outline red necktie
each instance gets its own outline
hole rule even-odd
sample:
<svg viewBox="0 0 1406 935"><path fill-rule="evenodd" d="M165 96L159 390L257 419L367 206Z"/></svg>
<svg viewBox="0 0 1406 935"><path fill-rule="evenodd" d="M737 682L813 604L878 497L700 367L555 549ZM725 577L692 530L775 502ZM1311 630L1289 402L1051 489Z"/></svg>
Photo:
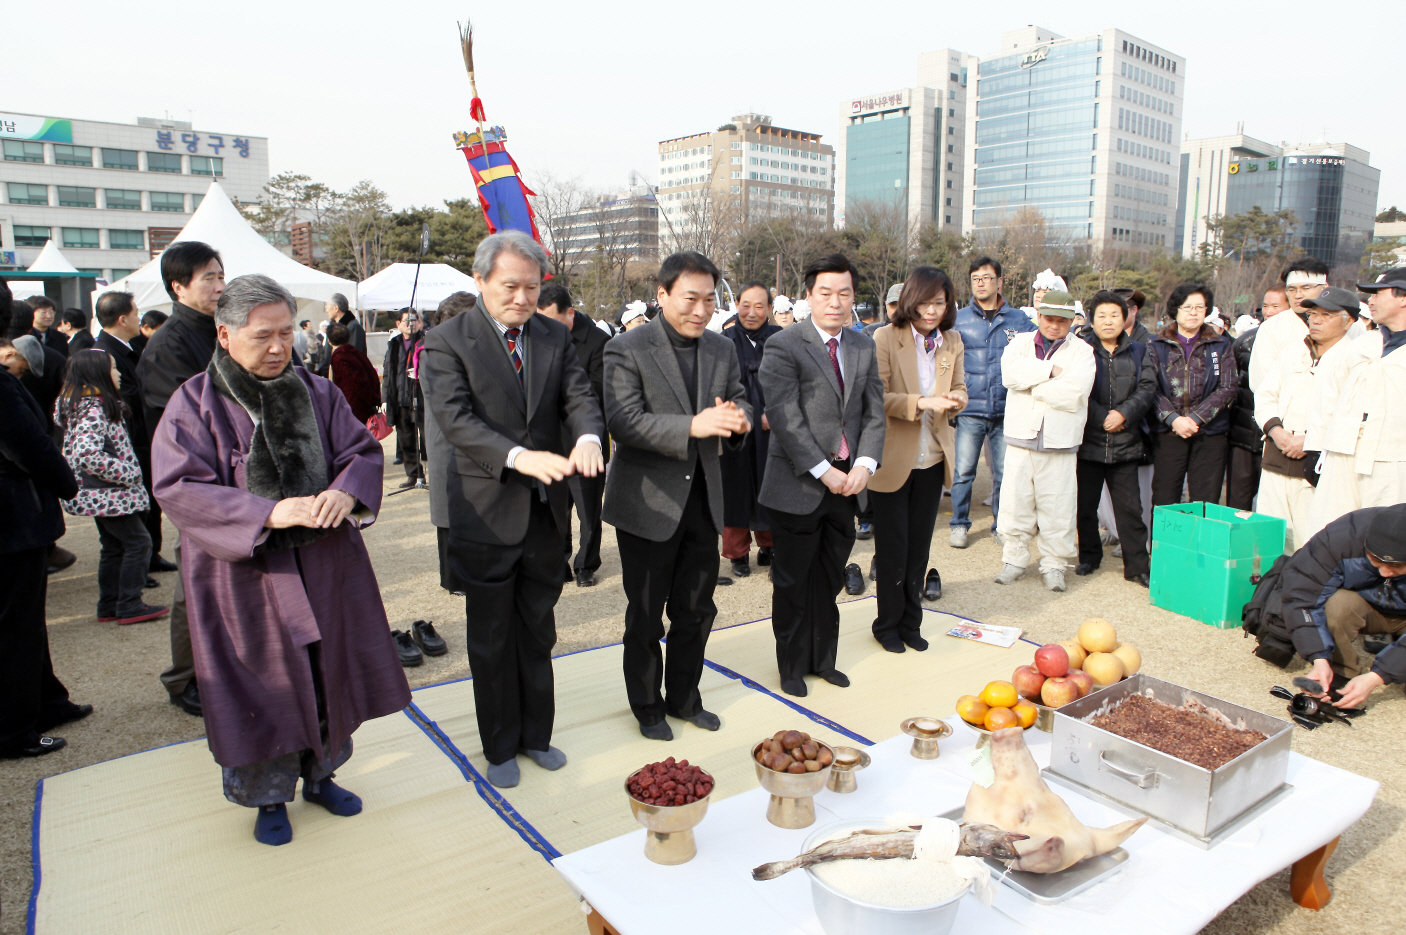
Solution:
<svg viewBox="0 0 1406 935"><path fill-rule="evenodd" d="M523 382L523 361L517 349L517 342L521 329L517 328L510 328L505 331L510 359L521 386Z"/></svg>
<svg viewBox="0 0 1406 935"><path fill-rule="evenodd" d="M826 342L831 360L839 386L842 400L844 391L844 381L838 358L838 351L839 339L832 337ZM837 455L837 460L843 461L849 458L850 452L846 437L842 431L841 445Z"/></svg>

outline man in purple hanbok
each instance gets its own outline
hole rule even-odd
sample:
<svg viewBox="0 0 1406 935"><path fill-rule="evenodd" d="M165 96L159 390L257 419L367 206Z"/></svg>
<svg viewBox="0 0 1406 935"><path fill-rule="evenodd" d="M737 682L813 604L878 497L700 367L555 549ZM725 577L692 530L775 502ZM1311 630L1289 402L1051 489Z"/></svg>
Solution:
<svg viewBox="0 0 1406 935"><path fill-rule="evenodd" d="M258 809L254 837L275 846L292 840L286 809L301 776L304 799L345 817L361 811L361 799L331 782L333 775L352 753L351 735L362 722L401 710L411 701L360 529L374 521L382 496L383 452L333 384L291 364L296 303L288 292L267 276L246 275L229 282L214 313L219 343L208 369L185 382L170 399L153 441L153 491L183 537L182 567L195 663L212 754L223 769L224 793L231 802Z"/></svg>

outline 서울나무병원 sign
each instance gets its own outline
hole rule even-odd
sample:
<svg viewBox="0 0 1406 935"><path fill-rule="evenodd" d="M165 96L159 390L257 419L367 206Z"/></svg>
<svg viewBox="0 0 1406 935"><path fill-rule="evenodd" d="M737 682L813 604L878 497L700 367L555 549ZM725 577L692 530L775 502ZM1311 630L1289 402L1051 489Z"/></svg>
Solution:
<svg viewBox="0 0 1406 935"><path fill-rule="evenodd" d="M72 120L0 113L0 139L44 141L62 143L72 143Z"/></svg>

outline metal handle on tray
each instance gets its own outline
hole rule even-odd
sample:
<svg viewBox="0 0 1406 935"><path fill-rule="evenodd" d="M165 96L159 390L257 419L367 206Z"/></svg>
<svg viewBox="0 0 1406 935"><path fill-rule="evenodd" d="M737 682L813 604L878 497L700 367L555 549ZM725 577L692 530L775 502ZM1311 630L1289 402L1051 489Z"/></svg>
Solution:
<svg viewBox="0 0 1406 935"><path fill-rule="evenodd" d="M1142 789L1157 787L1159 775L1155 767L1147 767L1141 773L1125 769L1114 764L1107 759L1107 752L1103 751L1099 755L1100 769L1108 771Z"/></svg>

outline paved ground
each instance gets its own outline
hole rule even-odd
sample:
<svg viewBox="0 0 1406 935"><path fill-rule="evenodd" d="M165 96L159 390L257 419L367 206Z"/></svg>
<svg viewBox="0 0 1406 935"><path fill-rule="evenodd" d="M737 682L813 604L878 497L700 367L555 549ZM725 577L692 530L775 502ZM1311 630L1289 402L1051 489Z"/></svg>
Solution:
<svg viewBox="0 0 1406 935"><path fill-rule="evenodd" d="M120 628L95 622L97 538L92 522L72 519L63 544L80 555L78 563L49 581L49 630L55 669L76 700L98 708L88 720L60 731L71 746L37 761L0 761L0 935L23 933L31 880L31 822L35 785L40 778L153 747L203 736L203 723L170 705L156 677L170 658L165 622ZM1036 575L1003 589L989 582L1000 567L999 551L988 535L989 511L978 507L971 548L952 551L946 544L947 513L940 520L931 556L943 575L945 594L938 608L994 623L1023 626L1034 640L1066 639L1088 615L1104 616L1142 650L1146 672L1274 714L1283 706L1267 695L1268 687L1293 677L1255 659L1238 631L1219 631L1147 605L1146 591L1122 580L1119 560L1106 557L1103 571L1089 578L1070 578L1070 591L1057 596L1043 590ZM1287 870L1262 884L1220 916L1207 930L1217 933L1270 932L1298 935L1387 931L1398 924L1406 905L1399 879L1401 853L1406 853L1406 757L1402 743L1406 706L1398 687L1375 694L1370 715L1353 730L1331 726L1295 736L1295 750L1381 781L1383 788L1368 815L1346 835L1328 869L1335 900L1320 914L1297 908L1288 898ZM388 498L380 517L366 536L392 627L406 628L412 619L432 619L449 643L450 653L409 672L412 687L469 675L463 640L464 604L438 587L435 537L423 491ZM617 641L623 629L624 603L613 531L606 529L599 586L586 590L567 585L558 608L559 654ZM763 574L717 590L718 627L769 616L770 586ZM152 602L168 602L173 575L162 575L162 589L147 594ZM859 541L853 559L867 569L873 544ZM990 492L984 468L974 497L978 502ZM387 485L392 488L404 475L387 463Z"/></svg>

